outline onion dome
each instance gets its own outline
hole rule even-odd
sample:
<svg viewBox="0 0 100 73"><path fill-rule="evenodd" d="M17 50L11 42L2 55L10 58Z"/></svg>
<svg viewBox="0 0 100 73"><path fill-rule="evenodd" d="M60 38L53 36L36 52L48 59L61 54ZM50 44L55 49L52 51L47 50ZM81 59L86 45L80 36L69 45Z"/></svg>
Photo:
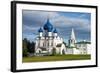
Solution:
<svg viewBox="0 0 100 73"><path fill-rule="evenodd" d="M43 32L43 31L41 27L38 31L39 32Z"/></svg>
<svg viewBox="0 0 100 73"><path fill-rule="evenodd" d="M49 22L49 18L44 26L44 30L48 30L46 31L51 32L53 29L53 25Z"/></svg>
<svg viewBox="0 0 100 73"><path fill-rule="evenodd" d="M53 32L56 33L57 33L56 27Z"/></svg>

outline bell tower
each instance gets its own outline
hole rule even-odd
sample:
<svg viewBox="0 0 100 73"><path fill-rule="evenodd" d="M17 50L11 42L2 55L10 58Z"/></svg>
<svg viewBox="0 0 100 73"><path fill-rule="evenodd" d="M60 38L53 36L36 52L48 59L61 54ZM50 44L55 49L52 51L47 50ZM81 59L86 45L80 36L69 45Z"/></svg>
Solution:
<svg viewBox="0 0 100 73"><path fill-rule="evenodd" d="M76 40L75 35L73 27L72 29L70 39L68 40L70 48L71 47L75 47Z"/></svg>

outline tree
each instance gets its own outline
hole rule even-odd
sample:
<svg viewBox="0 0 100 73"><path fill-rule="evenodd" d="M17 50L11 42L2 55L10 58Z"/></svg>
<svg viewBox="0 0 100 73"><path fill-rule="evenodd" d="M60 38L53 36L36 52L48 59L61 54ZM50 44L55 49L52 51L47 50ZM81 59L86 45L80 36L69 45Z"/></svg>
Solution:
<svg viewBox="0 0 100 73"><path fill-rule="evenodd" d="M27 40L27 38L24 38L23 41L23 46L22 44L23 48L23 56L28 56L28 53L34 53L35 51L35 43L33 42L29 42L31 41Z"/></svg>
<svg viewBox="0 0 100 73"><path fill-rule="evenodd" d="M22 44L23 48L23 56L28 56L28 53L34 53L35 51L35 43L33 42L29 42L31 41L27 40L27 38L24 38L23 41L23 46Z"/></svg>
<svg viewBox="0 0 100 73"><path fill-rule="evenodd" d="M29 56L28 55L28 53L27 49L23 49L23 57Z"/></svg>
<svg viewBox="0 0 100 73"><path fill-rule="evenodd" d="M31 50L31 43L28 39L27 44L28 51L30 54Z"/></svg>
<svg viewBox="0 0 100 73"><path fill-rule="evenodd" d="M24 38L23 43L23 49L27 49L27 38Z"/></svg>
<svg viewBox="0 0 100 73"><path fill-rule="evenodd" d="M30 53L34 53L35 51L35 43L33 42L29 42L28 40L28 52Z"/></svg>
<svg viewBox="0 0 100 73"><path fill-rule="evenodd" d="M22 49L23 47L23 57L28 56L28 51L27 44L28 46L27 42L28 42L26 38L24 38L23 43L22 47L23 45Z"/></svg>
<svg viewBox="0 0 100 73"><path fill-rule="evenodd" d="M35 52L35 43L33 41L31 44L31 50L34 54Z"/></svg>

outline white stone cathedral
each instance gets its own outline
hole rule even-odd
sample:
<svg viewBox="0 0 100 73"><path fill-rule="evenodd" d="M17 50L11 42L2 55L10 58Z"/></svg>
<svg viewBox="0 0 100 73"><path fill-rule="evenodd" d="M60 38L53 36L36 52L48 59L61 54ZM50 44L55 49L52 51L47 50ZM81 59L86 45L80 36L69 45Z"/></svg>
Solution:
<svg viewBox="0 0 100 73"><path fill-rule="evenodd" d="M35 46L35 54L36 56L47 55L52 55L54 53L62 55L63 54L90 54L90 43L85 41L77 42L76 41L75 36L74 29L72 29L71 35L68 41L68 43L67 45L59 35L57 32L57 29L53 27L53 26L50 22L48 18L47 21L43 27L44 28L40 28L38 31L39 34L37 38L36 37Z"/></svg>
<svg viewBox="0 0 100 73"><path fill-rule="evenodd" d="M54 51L55 49L55 53L58 54L62 54L66 52L66 46L63 41L63 40L58 34L56 28L55 29L51 23L50 22L48 18L47 21L45 25L43 26L43 30L41 27L38 31L39 35L36 39L35 50L36 54L39 55L40 53L43 54L52 54Z"/></svg>

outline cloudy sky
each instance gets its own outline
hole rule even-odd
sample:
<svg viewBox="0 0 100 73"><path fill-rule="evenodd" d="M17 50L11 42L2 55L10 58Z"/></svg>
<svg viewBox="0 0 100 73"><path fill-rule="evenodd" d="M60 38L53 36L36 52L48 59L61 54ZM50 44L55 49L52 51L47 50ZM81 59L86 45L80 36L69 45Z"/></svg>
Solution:
<svg viewBox="0 0 100 73"><path fill-rule="evenodd" d="M89 13L72 12L58 12L42 11L27 10L23 10L22 15L22 21L23 27L22 31L23 35L23 39L26 38L31 41L35 41L34 40L38 35L38 30L41 26L43 29L43 27L47 20L48 17L50 21L54 28L56 28L58 32L58 35L63 38L65 42L67 42L69 38L71 33L71 29L74 28L75 34L75 38L76 36L77 41L85 40L90 41L90 37L91 33L90 34L91 28L91 14Z"/></svg>

